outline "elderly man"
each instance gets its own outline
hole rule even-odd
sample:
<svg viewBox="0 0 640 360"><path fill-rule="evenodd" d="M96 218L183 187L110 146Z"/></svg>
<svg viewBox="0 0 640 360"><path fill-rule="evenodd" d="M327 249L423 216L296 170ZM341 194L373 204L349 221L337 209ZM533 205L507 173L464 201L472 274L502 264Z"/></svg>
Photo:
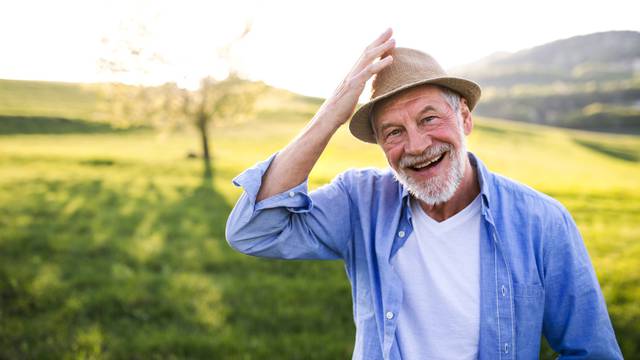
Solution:
<svg viewBox="0 0 640 360"><path fill-rule="evenodd" d="M473 129L472 110L480 96L480 87L469 80L448 76L432 57L415 50L396 48L389 29L365 50L337 91L323 105L301 134L280 152L238 176L233 182L245 190L227 222L227 239L234 249L256 256L290 259L343 259L352 287L356 335L353 359L537 359L543 334L554 349L565 358L622 359L592 264L572 218L558 202L523 185L490 172L477 157L467 151L465 139ZM335 131L351 118L350 131L360 140L380 145L391 168L385 171L368 169L347 171L325 186L307 193L307 177ZM367 80L375 75L371 100L352 114Z"/></svg>

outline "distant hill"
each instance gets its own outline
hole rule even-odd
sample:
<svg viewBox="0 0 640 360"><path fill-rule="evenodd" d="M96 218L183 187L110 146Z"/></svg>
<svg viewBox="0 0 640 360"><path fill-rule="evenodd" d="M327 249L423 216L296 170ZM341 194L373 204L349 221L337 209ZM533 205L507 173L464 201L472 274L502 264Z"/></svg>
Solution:
<svg viewBox="0 0 640 360"><path fill-rule="evenodd" d="M483 98L475 111L481 115L559 126L593 130L640 133L640 32L628 31L612 31L573 37L513 53L498 53L474 63L455 69L451 72L476 80L483 88Z"/></svg>
<svg viewBox="0 0 640 360"><path fill-rule="evenodd" d="M109 100L109 91L114 89L108 84L88 84L40 81L8 80L0 79L0 134L41 134L80 133L122 131L123 122L114 115ZM322 99L299 95L285 90L264 85L262 93L256 105L257 116L263 121L298 119L295 115L301 112L306 113L310 119L322 102ZM145 119L136 119L132 123L135 129L147 127ZM128 87L119 83L118 87Z"/></svg>
<svg viewBox="0 0 640 360"><path fill-rule="evenodd" d="M11 116L45 116L72 119L96 120L100 117L98 113L100 95L99 86L94 84L86 84L40 81L6 80L0 79L0 115Z"/></svg>

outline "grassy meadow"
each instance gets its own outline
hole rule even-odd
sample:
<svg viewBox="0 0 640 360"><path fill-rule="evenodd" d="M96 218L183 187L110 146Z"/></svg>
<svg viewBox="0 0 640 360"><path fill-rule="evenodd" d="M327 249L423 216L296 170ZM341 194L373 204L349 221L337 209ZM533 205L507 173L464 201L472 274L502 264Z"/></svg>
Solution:
<svg viewBox="0 0 640 360"><path fill-rule="evenodd" d="M203 177L201 160L187 158L187 153L200 150L197 135L186 132L160 136L151 130L117 131L90 123L87 106L93 106L91 93L84 98L86 106L59 108L56 113L34 101L7 100L11 87L0 81L0 196L0 359L40 358L175 359L179 358L228 359L345 359L351 356L354 336L349 285L340 261L287 261L256 259L233 252L223 239L226 218L241 191L230 183L235 175L284 146L304 125L319 105L318 100L275 91L261 100L260 110L253 121L212 128L213 178ZM578 224L599 277L620 344L627 359L640 357L640 146L640 137L579 132L478 117L468 145L490 168L556 197L569 209ZM338 132L309 179L312 189L324 184L346 168L387 165L378 147L355 141L344 127ZM21 121L27 122L41 118L38 131L21 131ZM70 123L66 131L57 130L61 119Z"/></svg>

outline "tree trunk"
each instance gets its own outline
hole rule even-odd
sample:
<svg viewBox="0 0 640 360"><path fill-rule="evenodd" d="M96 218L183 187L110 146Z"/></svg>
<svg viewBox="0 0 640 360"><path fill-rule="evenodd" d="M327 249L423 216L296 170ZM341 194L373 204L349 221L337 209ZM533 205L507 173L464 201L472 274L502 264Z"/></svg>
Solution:
<svg viewBox="0 0 640 360"><path fill-rule="evenodd" d="M212 169L210 160L210 156L208 136L208 119L206 115L201 113L198 119L198 128L200 132L202 148L203 159L204 163L204 171L205 177L212 177Z"/></svg>

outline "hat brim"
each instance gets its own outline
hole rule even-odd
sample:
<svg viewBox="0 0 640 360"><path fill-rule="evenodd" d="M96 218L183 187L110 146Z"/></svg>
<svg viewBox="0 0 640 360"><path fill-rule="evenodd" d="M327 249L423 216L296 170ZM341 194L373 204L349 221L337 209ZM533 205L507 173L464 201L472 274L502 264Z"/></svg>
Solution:
<svg viewBox="0 0 640 360"><path fill-rule="evenodd" d="M443 86L456 92L466 99L469 109L473 110L479 99L481 94L480 86L474 82L466 79L454 77L438 77L406 84L396 89L373 99L361 106L353 115L350 122L349 127L350 132L357 138L365 142L372 143L377 143L371 124L371 112L375 104L380 101L388 98L402 91L421 85L429 84Z"/></svg>

